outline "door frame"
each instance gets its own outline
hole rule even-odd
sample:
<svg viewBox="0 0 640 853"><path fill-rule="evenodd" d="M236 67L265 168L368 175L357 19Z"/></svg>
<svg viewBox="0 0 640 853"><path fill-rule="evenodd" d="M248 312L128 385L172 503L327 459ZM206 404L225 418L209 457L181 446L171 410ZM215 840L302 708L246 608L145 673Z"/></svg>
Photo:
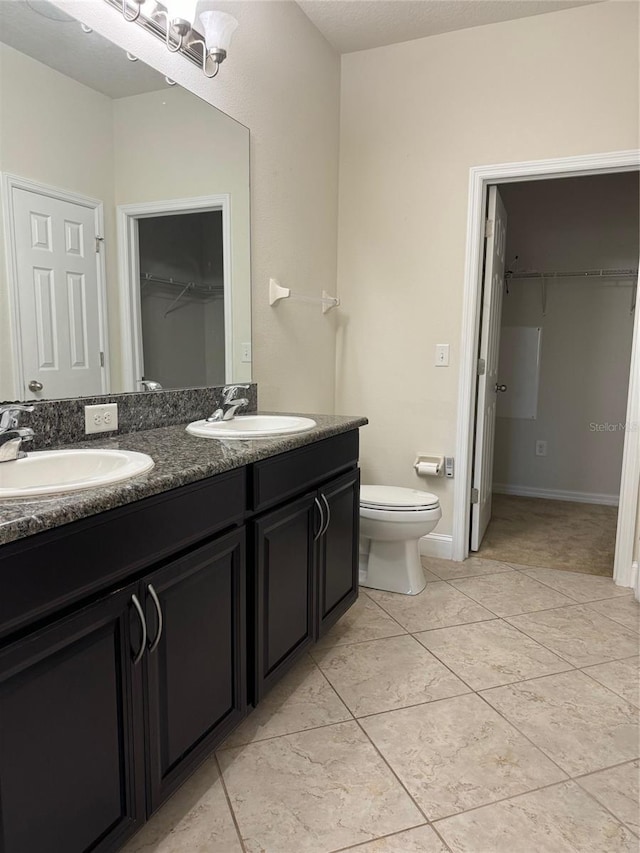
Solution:
<svg viewBox="0 0 640 853"><path fill-rule="evenodd" d="M104 206L101 200L72 191L41 183L6 172L1 174L3 233L6 257L6 268L9 309L11 323L10 338L12 357L13 396L16 400L22 398L24 391L24 377L22 353L22 332L20 322L18 267L15 246L16 235L13 191L17 189L32 192L58 200L75 204L92 209L94 213L95 235L103 238L101 245L104 247ZM108 393L110 388L110 363L106 283L106 272L105 253L104 249L96 252L98 299L98 318L100 341L100 351L104 353L104 363L101 367L102 394Z"/></svg>
<svg viewBox="0 0 640 853"><path fill-rule="evenodd" d="M164 215L198 213L220 210L222 215L223 267L224 320L225 328L225 382L231 383L233 375L233 336L232 271L231 204L230 193L216 195L121 205L116 207L119 268L118 282L120 303L122 368L124 391L140 391L139 380L141 374L142 341L139 291L133 286L140 278L137 220Z"/></svg>
<svg viewBox="0 0 640 853"><path fill-rule="evenodd" d="M456 437L456 455L458 475L454 496L452 543L452 559L460 561L468 557L471 507L471 486L476 395L476 388L483 264L486 202L488 185L514 182L606 174L640 170L640 148L599 154L478 166L470 168L469 179L467 229L460 357L459 394ZM633 549L638 506L638 484L640 480L640 435L628 429L625 433L613 579L620 586L634 586L637 569L633 564ZM636 310L633 338L627 408L627 423L640 424L640 310Z"/></svg>

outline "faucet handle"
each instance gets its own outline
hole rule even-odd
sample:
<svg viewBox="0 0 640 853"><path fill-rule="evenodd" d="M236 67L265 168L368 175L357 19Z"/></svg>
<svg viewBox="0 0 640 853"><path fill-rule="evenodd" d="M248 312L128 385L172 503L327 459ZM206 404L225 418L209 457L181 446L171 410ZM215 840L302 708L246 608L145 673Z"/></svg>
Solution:
<svg viewBox="0 0 640 853"><path fill-rule="evenodd" d="M34 411L34 406L14 403L0 406L0 431L4 431L18 427L20 413L25 412L30 412Z"/></svg>
<svg viewBox="0 0 640 853"><path fill-rule="evenodd" d="M228 404L233 400L237 392L249 390L250 386L249 384L237 384L235 385L225 386L223 390L223 402Z"/></svg>

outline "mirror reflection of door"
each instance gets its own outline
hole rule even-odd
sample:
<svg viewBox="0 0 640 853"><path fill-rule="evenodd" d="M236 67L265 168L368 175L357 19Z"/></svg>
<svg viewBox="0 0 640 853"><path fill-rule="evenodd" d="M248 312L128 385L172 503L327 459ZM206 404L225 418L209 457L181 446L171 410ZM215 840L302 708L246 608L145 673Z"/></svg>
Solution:
<svg viewBox="0 0 640 853"><path fill-rule="evenodd" d="M100 202L7 175L4 188L9 198L9 235L8 247L15 307L20 321L14 330L18 346L15 367L15 387L23 399L42 399L63 397L72 386L78 394L87 396L105 393L108 389L105 353L106 331L99 223L102 217Z"/></svg>
<svg viewBox="0 0 640 853"><path fill-rule="evenodd" d="M201 212L147 217L138 220L138 253L140 276L140 316L142 360L142 378L158 382L165 388L225 384L225 324L222 210Z"/></svg>

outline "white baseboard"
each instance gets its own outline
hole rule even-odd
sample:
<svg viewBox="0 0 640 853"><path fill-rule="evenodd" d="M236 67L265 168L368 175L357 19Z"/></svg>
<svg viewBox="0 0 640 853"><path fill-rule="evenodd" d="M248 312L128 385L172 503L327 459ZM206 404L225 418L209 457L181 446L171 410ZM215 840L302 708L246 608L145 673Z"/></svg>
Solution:
<svg viewBox="0 0 640 853"><path fill-rule="evenodd" d="M572 491L547 489L525 486L494 483L492 489L494 493L554 500L614 506L619 506L619 495L603 494Z"/></svg>
<svg viewBox="0 0 640 853"><path fill-rule="evenodd" d="M421 556L435 557L443 559L452 559L452 536L447 534L430 533L420 539L419 546Z"/></svg>

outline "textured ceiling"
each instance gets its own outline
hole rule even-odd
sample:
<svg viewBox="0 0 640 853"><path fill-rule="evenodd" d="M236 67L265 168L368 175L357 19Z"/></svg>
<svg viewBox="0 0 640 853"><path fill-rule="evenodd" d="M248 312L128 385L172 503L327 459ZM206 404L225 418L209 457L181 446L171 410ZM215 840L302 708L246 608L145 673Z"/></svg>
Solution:
<svg viewBox="0 0 640 853"><path fill-rule="evenodd" d="M0 41L32 57L62 73L112 98L119 98L167 88L164 77L153 69L141 62L130 62L121 48L94 32L87 34L83 32L78 21L42 0L10 0L0 0Z"/></svg>
<svg viewBox="0 0 640 853"><path fill-rule="evenodd" d="M313 23L338 52L345 53L377 47L471 27L537 15L601 1L597 0L297 0L298 4Z"/></svg>

